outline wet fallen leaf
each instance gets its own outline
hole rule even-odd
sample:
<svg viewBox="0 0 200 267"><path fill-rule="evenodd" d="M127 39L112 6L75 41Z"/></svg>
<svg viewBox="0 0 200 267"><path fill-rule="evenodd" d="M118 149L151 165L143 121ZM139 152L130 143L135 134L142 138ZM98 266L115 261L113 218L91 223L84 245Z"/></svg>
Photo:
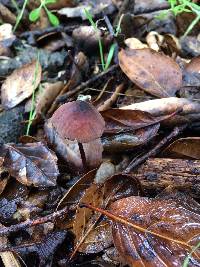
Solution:
<svg viewBox="0 0 200 267"><path fill-rule="evenodd" d="M158 116L170 114L175 112L180 111L180 114L185 115L199 113L200 111L200 104L197 102L184 98L170 97L171 98L166 98L151 100L138 103L134 103L134 104L122 107L119 109L130 110L138 110L145 111L149 113L154 116Z"/></svg>
<svg viewBox="0 0 200 267"><path fill-rule="evenodd" d="M163 151L162 155L164 156L164 155L169 157L172 158L183 158L200 159L200 138L198 137L189 137L185 138L181 138L175 141L171 144Z"/></svg>
<svg viewBox="0 0 200 267"><path fill-rule="evenodd" d="M7 222L12 223L16 222L14 215L17 210L17 209L27 198L29 190L28 189L26 186L20 183L13 179L9 179L8 183L7 183L6 187L1 195L0 204L0 221L2 224L9 223Z"/></svg>
<svg viewBox="0 0 200 267"><path fill-rule="evenodd" d="M185 70L189 72L195 72L200 73L200 56L198 56L193 58L192 58L190 62L186 65Z"/></svg>
<svg viewBox="0 0 200 267"><path fill-rule="evenodd" d="M187 96L189 90L189 94L192 89L194 90L195 88L196 92L196 95L199 94L200 76L200 56L190 59L192 60L187 64L186 65L183 71L183 85L186 92L186 96L186 97L190 98ZM199 95L195 97L198 99L199 97Z"/></svg>
<svg viewBox="0 0 200 267"><path fill-rule="evenodd" d="M12 31L12 25L7 23L0 26L0 56L5 56L9 55L9 48L12 44L16 37L14 35Z"/></svg>
<svg viewBox="0 0 200 267"><path fill-rule="evenodd" d="M139 49L148 48L148 45L141 42L139 39L132 37L133 38L129 38L124 41L127 47L131 49Z"/></svg>
<svg viewBox="0 0 200 267"><path fill-rule="evenodd" d="M176 62L171 58L162 54L156 52L150 49L128 49L126 50L121 50L118 55L119 59L119 63L122 70L131 80L141 88L147 92L158 97L167 97L174 96L181 86L182 82L182 74L181 70Z"/></svg>
<svg viewBox="0 0 200 267"><path fill-rule="evenodd" d="M56 250L63 242L65 239L67 235L67 232L63 231L54 231L54 232L47 234L47 236L40 241L35 244L29 244L31 245L26 244L25 243L23 247L23 244L15 249L15 247L12 249L18 253L36 253L39 258L40 264L38 265L43 266L47 266L47 262L53 257Z"/></svg>
<svg viewBox="0 0 200 267"><path fill-rule="evenodd" d="M116 133L127 130L134 130L142 128L151 125L155 124L163 120L167 119L171 115L167 116L154 117L150 114L147 112L138 110L134 110L128 109L130 110L120 109L109 109L109 110L101 112L102 115L106 123L105 133Z"/></svg>
<svg viewBox="0 0 200 267"><path fill-rule="evenodd" d="M35 110L37 115L42 114L40 113L45 113L51 105L54 100L59 93L63 87L63 82L57 81L59 82L53 83L44 83L36 94L35 103ZM26 112L29 112L31 109L31 99L26 105L25 110L26 108Z"/></svg>
<svg viewBox="0 0 200 267"><path fill-rule="evenodd" d="M106 136L102 138L102 142L104 150L104 151L109 152L118 152L127 150L131 150L137 146L148 143L153 138L155 137L158 132L160 125L158 122L157 124L151 125L137 130L133 133L131 132L118 134L110 136Z"/></svg>
<svg viewBox="0 0 200 267"><path fill-rule="evenodd" d="M167 266L182 266L185 258L190 252L193 247L200 241L200 207L198 203L188 197L178 199L151 199L140 197L131 196L117 201L112 204L107 216L112 216L112 230L115 247L116 247L119 253L129 266L139 267L145 266L147 267L152 266L156 267ZM192 255L189 262L190 266L199 266L200 262L200 249L198 249Z"/></svg>
<svg viewBox="0 0 200 267"><path fill-rule="evenodd" d="M25 144L8 144L4 145L3 149L3 153L5 153L5 156L3 165L7 170L11 176L15 177L19 182L28 186L44 187L55 186L57 177L59 173L57 165L57 158L53 151L49 149L43 144L40 142L35 143Z"/></svg>
<svg viewBox="0 0 200 267"><path fill-rule="evenodd" d="M95 177L96 171L96 169L95 169L80 177L77 182L77 180L73 181L69 183L70 188L68 190L60 200L57 206L57 210L59 207L59 209L63 208L67 205L70 205L75 207L78 205L80 198L84 195L85 191L93 182ZM74 222L75 212L73 211L67 213L64 220L58 218L56 222L56 224L59 228L60 229L67 229L72 228L73 222Z"/></svg>
<svg viewBox="0 0 200 267"><path fill-rule="evenodd" d="M37 87L39 84L41 80L41 75L42 71L40 63L34 61L30 63L25 65L18 69L14 70L12 74L8 76L6 80L4 82L1 88L1 98L3 107L7 109L14 107L25 99L29 97L30 97L33 92Z"/></svg>
<svg viewBox="0 0 200 267"><path fill-rule="evenodd" d="M84 8L90 9L89 10L93 16L98 14L102 12L105 14L111 14L115 9L115 7L112 1L110 0L94 0L89 2L87 1L82 1L80 6L70 8L66 7L63 8L58 11L58 14L66 16L69 18L74 18L81 17L84 21L86 18Z"/></svg>
<svg viewBox="0 0 200 267"><path fill-rule="evenodd" d="M73 231L76 236L76 248L79 252L90 253L97 253L108 247L112 244L111 229L107 219L102 219L101 214L94 214L90 209L86 208L82 208L78 207L74 221L73 227ZM122 180L120 175L115 175L102 184L93 184L86 190L84 195L80 200L81 203L90 203L96 206L102 206L106 207L113 201L117 199L132 195L138 195L138 186L135 180L126 175Z"/></svg>

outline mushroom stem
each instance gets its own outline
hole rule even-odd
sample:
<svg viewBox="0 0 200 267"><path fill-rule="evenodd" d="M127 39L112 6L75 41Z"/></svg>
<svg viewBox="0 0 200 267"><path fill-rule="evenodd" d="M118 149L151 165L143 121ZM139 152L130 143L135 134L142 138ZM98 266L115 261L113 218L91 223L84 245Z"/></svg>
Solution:
<svg viewBox="0 0 200 267"><path fill-rule="evenodd" d="M79 149L82 161L84 172L88 171L87 170L87 166L86 157L83 147L82 143L80 143L78 142Z"/></svg>

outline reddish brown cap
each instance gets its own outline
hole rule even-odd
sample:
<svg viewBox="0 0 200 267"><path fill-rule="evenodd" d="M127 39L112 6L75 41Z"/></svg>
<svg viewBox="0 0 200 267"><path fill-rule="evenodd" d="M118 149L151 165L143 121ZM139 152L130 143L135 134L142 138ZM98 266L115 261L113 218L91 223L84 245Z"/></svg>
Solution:
<svg viewBox="0 0 200 267"><path fill-rule="evenodd" d="M92 105L87 102L83 101L74 101L65 104L59 107L52 116L51 121L58 134L63 138L66 138L72 140L76 140L81 143L86 143L96 139L100 137L104 131L105 123L103 118L100 114Z"/></svg>

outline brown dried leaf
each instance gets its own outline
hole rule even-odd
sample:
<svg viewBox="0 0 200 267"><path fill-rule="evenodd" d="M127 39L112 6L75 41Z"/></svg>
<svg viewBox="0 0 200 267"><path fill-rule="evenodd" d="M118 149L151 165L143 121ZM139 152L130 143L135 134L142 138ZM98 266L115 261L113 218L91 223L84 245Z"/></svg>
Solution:
<svg viewBox="0 0 200 267"><path fill-rule="evenodd" d="M63 87L63 82L59 81L55 83L46 83L42 84L41 89L40 88L36 94L35 102L35 106L36 114L38 115L42 113L45 113L51 105L54 100L57 96ZM31 109L31 101L32 100L28 101L25 107L26 112L29 112Z"/></svg>
<svg viewBox="0 0 200 267"><path fill-rule="evenodd" d="M30 97L33 92L37 87L39 84L41 80L42 69L40 64L35 61L25 65L18 69L14 70L12 74L8 76L6 80L4 82L1 88L1 98L3 107L7 109L14 107L25 99L29 97Z"/></svg>
<svg viewBox="0 0 200 267"><path fill-rule="evenodd" d="M58 208L60 209L66 207L66 205L70 205L71 207L75 206L75 210L78 204L81 197L85 194L85 190L91 185L94 180L96 172L96 168L81 177L74 183L73 179L72 181L73 185L72 185L59 202L57 206L57 210ZM73 210L72 212L68 212L65 217L65 219L61 218L56 220L56 224L59 229L67 229L72 228L74 221L75 213Z"/></svg>
<svg viewBox="0 0 200 267"><path fill-rule="evenodd" d="M195 111L200 112L200 104L197 102L189 100L185 98L169 97L170 98L166 98L150 100L138 103L136 103L126 106L121 107L120 109L129 110L139 110L147 112L154 116L165 115L176 112L176 111L181 110L182 110L182 114L196 113L195 112Z"/></svg>
<svg viewBox="0 0 200 267"><path fill-rule="evenodd" d="M109 110L101 112L102 116L103 116L106 123L106 125L105 132L110 133L115 133L127 130L134 130L146 127L147 126L155 124L163 120L167 119L171 115L167 116L153 117L152 115L146 112L138 110L134 110L128 109L130 110L116 109L109 109Z"/></svg>
<svg viewBox="0 0 200 267"><path fill-rule="evenodd" d="M16 145L14 144L8 144L4 145L3 149L3 153L5 153L4 161L3 166L7 169L11 176L15 177L19 182L28 186L42 187L46 187L55 186L57 177L59 173L57 165L57 158L54 152L49 149L43 144L40 142L35 143L19 144Z"/></svg>
<svg viewBox="0 0 200 267"><path fill-rule="evenodd" d="M126 261L129 266L140 267L149 267L182 266L185 258L190 252L193 246L197 245L200 240L200 206L196 201L194 205L189 205L188 197L187 204L181 199L151 199L131 196L117 201L111 205L111 212L117 216L116 220L113 220L113 237L115 246L120 254ZM200 248L191 256L189 266L200 266Z"/></svg>
<svg viewBox="0 0 200 267"><path fill-rule="evenodd" d="M128 49L126 50L121 50L118 55L119 59L119 63L121 68L126 75L136 84L141 88L147 92L158 97L165 97L174 96L177 91L181 86L182 82L182 74L181 70L176 62L171 58L162 54L156 52L150 49Z"/></svg>
<svg viewBox="0 0 200 267"><path fill-rule="evenodd" d="M190 62L186 65L185 70L189 72L195 72L199 73L200 71L200 56L199 56L192 58Z"/></svg>
<svg viewBox="0 0 200 267"><path fill-rule="evenodd" d="M6 23L0 26L0 55L7 56L9 56L10 52L9 48L12 44L16 37L13 34L12 29L12 25Z"/></svg>
<svg viewBox="0 0 200 267"><path fill-rule="evenodd" d="M94 214L90 209L86 208L82 208L78 207L77 210L76 216L74 220L73 231L76 236L76 242L78 251L86 253L96 253L101 251L105 248L111 245L112 241L110 229L107 218L102 220L101 214ZM85 192L84 196L80 200L81 203L90 203L96 206L109 206L110 202L123 197L138 194L138 186L134 180L128 176L123 176L123 180L121 175L114 175L103 184L92 184ZM99 222L97 226L97 222Z"/></svg>
<svg viewBox="0 0 200 267"><path fill-rule="evenodd" d="M137 130L133 133L131 132L118 134L110 136L106 136L102 138L102 142L104 150L104 151L111 152L118 152L132 149L136 147L137 146L148 143L153 138L155 137L160 127L159 123L143 128Z"/></svg>
<svg viewBox="0 0 200 267"><path fill-rule="evenodd" d="M198 93L199 95L200 77L200 56L199 56L192 58L192 59L188 64L187 63L183 71L183 86L182 90L186 96L186 98L189 98L192 93L194 95L196 96L192 97L198 99L199 97ZM189 94L189 97L188 96Z"/></svg>
<svg viewBox="0 0 200 267"><path fill-rule="evenodd" d="M183 158L200 159L200 138L198 137L189 137L185 138L181 138L175 141L171 144L163 151L162 155L165 156L172 158Z"/></svg>

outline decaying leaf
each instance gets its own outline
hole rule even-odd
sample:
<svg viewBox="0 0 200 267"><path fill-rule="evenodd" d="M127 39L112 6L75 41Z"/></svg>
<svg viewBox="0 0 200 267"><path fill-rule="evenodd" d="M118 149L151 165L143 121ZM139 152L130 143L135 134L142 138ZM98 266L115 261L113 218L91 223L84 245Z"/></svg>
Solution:
<svg viewBox="0 0 200 267"><path fill-rule="evenodd" d="M4 252L0 253L0 256L3 263L5 267L21 267L20 263L15 254L12 252L6 251L8 252ZM9 242L7 238L8 237L0 237L0 241L1 245L5 245ZM0 224L0 228L1 227L4 225Z"/></svg>
<svg viewBox="0 0 200 267"><path fill-rule="evenodd" d="M189 137L185 138L181 138L175 141L171 144L163 151L163 155L167 156L171 158L183 158L200 159L200 138L198 137Z"/></svg>
<svg viewBox="0 0 200 267"><path fill-rule="evenodd" d="M3 56L9 55L9 48L12 44L16 37L14 35L12 31L12 25L7 23L6 23L0 26L0 55Z"/></svg>
<svg viewBox="0 0 200 267"><path fill-rule="evenodd" d="M19 182L28 186L43 187L55 186L57 177L59 173L57 165L57 158L54 152L49 149L43 144L40 142L35 143L19 144L16 145L14 144L8 144L4 145L2 153L5 153L4 162L3 164L11 176L15 177Z"/></svg>
<svg viewBox="0 0 200 267"><path fill-rule="evenodd" d="M104 151L109 152L119 152L133 149L137 146L142 145L147 143L155 137L158 132L160 125L159 123L152 125L139 129L138 129L133 132L122 133L109 136L106 136L102 138L102 142L104 150Z"/></svg>
<svg viewBox="0 0 200 267"><path fill-rule="evenodd" d="M183 199L151 199L140 197L131 196L114 202L111 206L111 213L117 216L115 221L113 217L112 225L114 244L120 254L130 266L138 267L147 266L161 267L168 266L182 266L185 258L190 252L193 246L197 245L200 240L200 205L187 197L187 201ZM192 255L189 262L189 266L199 266L200 262L200 249L198 249Z"/></svg>
<svg viewBox="0 0 200 267"><path fill-rule="evenodd" d="M119 59L119 63L121 68L126 75L136 84L141 88L147 92L158 97L167 97L174 96L177 91L181 87L182 81L182 74L181 70L176 62L171 58L165 55L156 52L150 49L128 49L126 50L121 50L118 55Z"/></svg>
<svg viewBox="0 0 200 267"><path fill-rule="evenodd" d="M141 42L139 39L132 37L133 38L129 38L124 41L128 48L129 47L131 49L141 49L148 48L148 45Z"/></svg>
<svg viewBox="0 0 200 267"><path fill-rule="evenodd" d="M101 251L112 244L111 232L110 225L107 219L102 219L100 214L94 214L90 209L86 208L82 208L78 207L76 215L73 226L73 231L76 236L76 250L86 253L96 253ZM81 203L91 203L95 206L102 206L106 207L113 201L117 199L132 195L138 195L138 187L134 179L127 176L121 179L119 175L115 175L102 184L93 184L86 190L84 195L80 200Z"/></svg>
<svg viewBox="0 0 200 267"><path fill-rule="evenodd" d="M185 70L189 72L195 72L199 73L200 71L200 56L199 56L192 58L190 62L186 65Z"/></svg>
<svg viewBox="0 0 200 267"><path fill-rule="evenodd" d="M25 243L23 247L23 244L15 249L15 248L12 249L18 253L36 253L37 257L38 256L40 263L39 265L42 266L47 266L48 261L53 257L56 250L63 242L65 239L67 235L67 232L65 231L56 231L49 233L41 240L35 244L29 244L31 245L26 244Z"/></svg>
<svg viewBox="0 0 200 267"><path fill-rule="evenodd" d="M116 133L127 130L134 130L142 128L151 125L155 124L170 117L170 115L168 116L153 117L152 115L147 112L138 110L134 110L128 109L130 110L120 109L108 109L110 110L104 111L101 113L106 123L106 127L105 132L108 133Z"/></svg>
<svg viewBox="0 0 200 267"><path fill-rule="evenodd" d="M199 103L185 98L169 97L170 98L166 98L151 100L138 103L134 103L134 104L122 107L119 109L130 110L138 110L145 111L149 113L154 116L158 116L170 114L175 112L180 111L180 114L185 115L193 114L198 113L200 112L200 105Z"/></svg>
<svg viewBox="0 0 200 267"><path fill-rule="evenodd" d="M41 76L42 70L41 66L39 62L34 61L30 63L23 66L18 69L14 70L12 74L7 77L1 88L1 98L2 104L4 108L9 109L15 106L20 103L25 99L29 97L30 97L33 92L37 87L39 84L41 80Z"/></svg>
<svg viewBox="0 0 200 267"><path fill-rule="evenodd" d="M42 113L45 113L48 109L63 87L63 82L59 81L55 83L45 83L41 85L41 87L36 94L35 101L35 107L36 115L38 115ZM25 108L26 112L29 112L31 109L31 101L32 100L28 101Z"/></svg>

